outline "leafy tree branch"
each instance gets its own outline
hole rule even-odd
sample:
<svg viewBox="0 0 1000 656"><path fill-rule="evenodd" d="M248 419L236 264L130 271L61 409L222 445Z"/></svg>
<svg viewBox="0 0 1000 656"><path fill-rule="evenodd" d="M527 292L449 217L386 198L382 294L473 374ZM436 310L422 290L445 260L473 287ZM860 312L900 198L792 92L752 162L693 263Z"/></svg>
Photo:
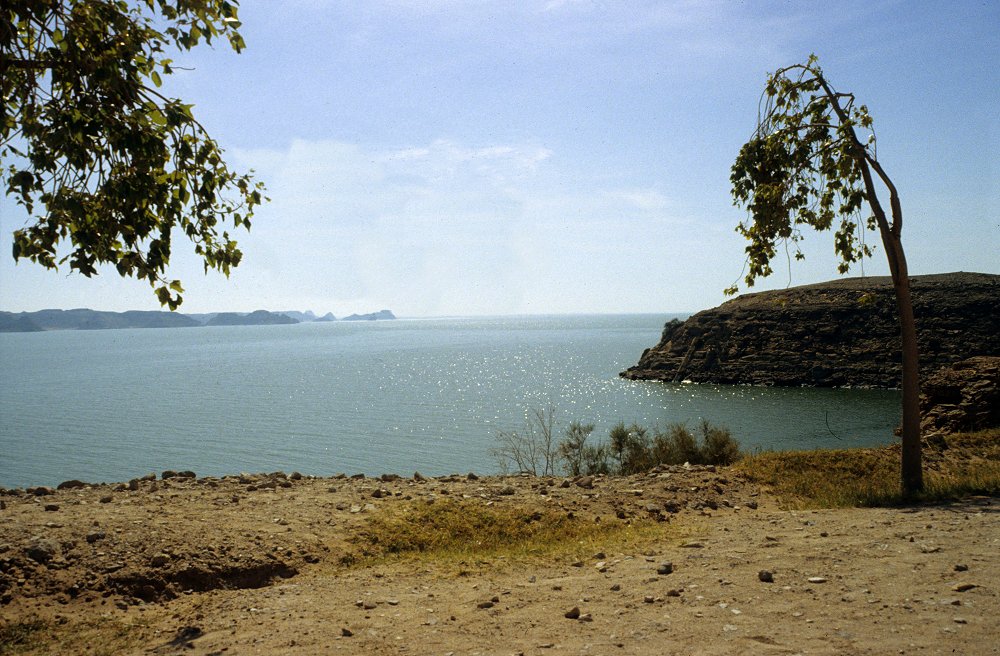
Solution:
<svg viewBox="0 0 1000 656"><path fill-rule="evenodd" d="M249 229L255 208L264 202L263 186L250 175L233 172L222 159L223 151L191 113L193 107L156 90L174 69L167 50L186 51L202 43L224 40L238 53L246 46L239 32L238 2L216 0L10 0L0 12L0 90L4 99L0 113L0 173L6 194L26 210L30 221L14 233L13 256L55 269L63 265L88 277L96 274L99 264L113 264L121 275L147 280L161 303L174 309L182 302L182 283L166 278L174 235L178 233L192 242L205 267L228 275L243 257L226 226Z"/></svg>

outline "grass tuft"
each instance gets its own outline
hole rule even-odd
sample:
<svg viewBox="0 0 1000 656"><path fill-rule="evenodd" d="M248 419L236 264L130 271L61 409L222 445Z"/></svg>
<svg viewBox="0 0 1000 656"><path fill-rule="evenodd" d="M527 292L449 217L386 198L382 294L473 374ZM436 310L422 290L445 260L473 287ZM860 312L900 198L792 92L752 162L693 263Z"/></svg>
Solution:
<svg viewBox="0 0 1000 656"><path fill-rule="evenodd" d="M630 525L617 522L603 523L551 509L536 509L523 506L488 506L481 501L450 501L418 502L370 518L366 527L353 539L357 551L341 560L346 565L371 565L390 558L406 558L461 563L506 559L520 561L608 548L613 544L624 544L647 539L660 528L645 522Z"/></svg>
<svg viewBox="0 0 1000 656"><path fill-rule="evenodd" d="M951 500L974 495L1000 495L1000 428L972 433L964 433L934 438L926 443L923 451L925 491L913 497L905 497L900 490L898 446L869 449L801 451L797 452L767 452L746 457L735 465L735 469L752 481L766 486L788 506L798 508L888 506L916 502L929 502Z"/></svg>
<svg viewBox="0 0 1000 656"><path fill-rule="evenodd" d="M30 620L32 621L5 623L0 626L0 655L4 656L22 653L45 644L49 626L47 622L40 620Z"/></svg>

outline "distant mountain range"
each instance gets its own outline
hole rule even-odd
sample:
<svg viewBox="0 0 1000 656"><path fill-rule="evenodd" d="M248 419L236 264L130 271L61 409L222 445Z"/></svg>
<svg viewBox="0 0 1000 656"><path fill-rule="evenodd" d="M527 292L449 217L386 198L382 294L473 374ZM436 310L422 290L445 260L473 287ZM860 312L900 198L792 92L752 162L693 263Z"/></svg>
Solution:
<svg viewBox="0 0 1000 656"><path fill-rule="evenodd" d="M146 311L106 312L82 308L69 310L50 309L34 312L15 313L0 311L0 332L36 332L54 330L89 330L135 328L171 328L213 326L256 325L272 325L314 322L330 322L338 320L331 312L319 317L311 311L285 311L273 312L262 310L246 313L223 313L189 314L161 311ZM391 320L396 318L390 310L381 311L363 315L353 314L342 320L346 321L360 321Z"/></svg>

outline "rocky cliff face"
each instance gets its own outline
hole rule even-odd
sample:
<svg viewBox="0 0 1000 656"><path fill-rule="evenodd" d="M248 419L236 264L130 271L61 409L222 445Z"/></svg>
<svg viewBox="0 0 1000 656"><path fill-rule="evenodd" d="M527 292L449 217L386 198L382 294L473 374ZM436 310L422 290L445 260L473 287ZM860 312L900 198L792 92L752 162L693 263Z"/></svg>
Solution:
<svg viewBox="0 0 1000 656"><path fill-rule="evenodd" d="M776 291L746 294L717 307L697 314L682 322L677 320L666 323L660 343L644 352L637 365L620 374L629 379L735 384L836 387L843 386L892 388L901 386L898 322L892 285L888 277L844 279ZM911 277L911 285L921 358L921 371L927 374L974 355L1000 355L1000 276L990 274L954 273Z"/></svg>
<svg viewBox="0 0 1000 656"><path fill-rule="evenodd" d="M921 431L924 436L963 431L972 431L1000 426L1000 356L979 356L961 361L937 372L923 381L921 400Z"/></svg>

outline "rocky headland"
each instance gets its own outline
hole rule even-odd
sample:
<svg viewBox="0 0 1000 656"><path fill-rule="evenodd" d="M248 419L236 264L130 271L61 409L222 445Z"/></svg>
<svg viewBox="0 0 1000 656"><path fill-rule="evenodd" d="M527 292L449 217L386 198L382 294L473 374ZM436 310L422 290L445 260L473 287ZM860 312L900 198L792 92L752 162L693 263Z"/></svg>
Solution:
<svg viewBox="0 0 1000 656"><path fill-rule="evenodd" d="M620 374L627 379L678 382L796 386L897 388L901 384L899 329L892 283L889 277L847 278L775 291L746 294L682 321L676 319L666 324L659 344L645 351L637 364ZM911 288L917 325L921 370L925 376L968 357L1000 354L1000 275L961 272L911 277Z"/></svg>

